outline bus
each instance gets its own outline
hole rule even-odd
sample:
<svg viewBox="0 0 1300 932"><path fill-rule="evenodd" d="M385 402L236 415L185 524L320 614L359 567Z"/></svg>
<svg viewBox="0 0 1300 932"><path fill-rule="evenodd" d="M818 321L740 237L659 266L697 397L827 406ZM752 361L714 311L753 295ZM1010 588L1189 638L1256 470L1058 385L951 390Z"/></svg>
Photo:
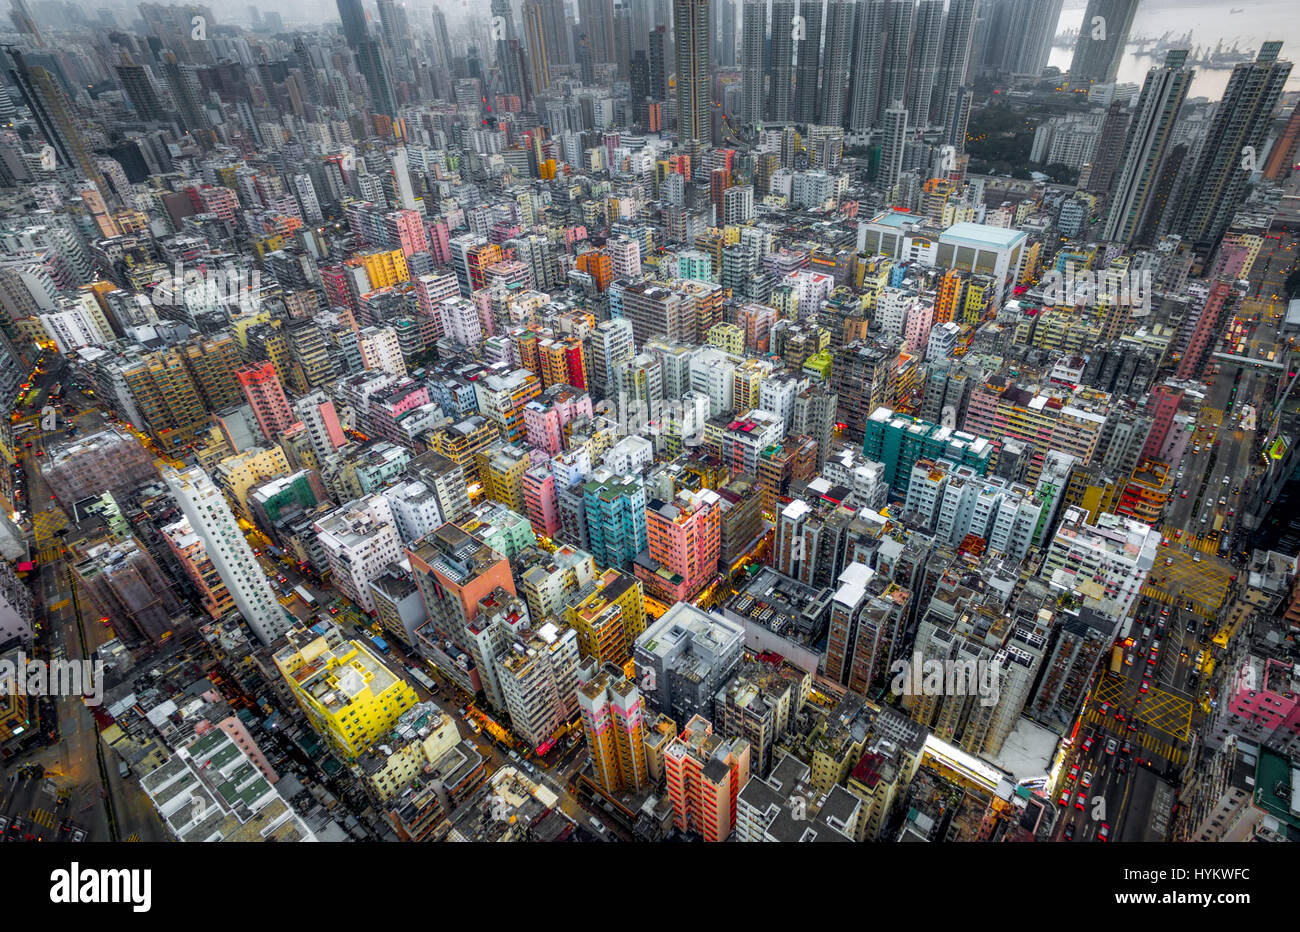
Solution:
<svg viewBox="0 0 1300 932"><path fill-rule="evenodd" d="M407 668L411 676L427 690L432 693L436 692L436 685L430 676L422 671L413 667Z"/></svg>
<svg viewBox="0 0 1300 932"><path fill-rule="evenodd" d="M317 601L313 595L302 585L296 585L293 590L303 601L309 607L313 608L317 606Z"/></svg>
<svg viewBox="0 0 1300 932"><path fill-rule="evenodd" d="M1121 676L1123 665L1123 648L1118 645L1114 645L1111 653L1109 674L1116 677Z"/></svg>

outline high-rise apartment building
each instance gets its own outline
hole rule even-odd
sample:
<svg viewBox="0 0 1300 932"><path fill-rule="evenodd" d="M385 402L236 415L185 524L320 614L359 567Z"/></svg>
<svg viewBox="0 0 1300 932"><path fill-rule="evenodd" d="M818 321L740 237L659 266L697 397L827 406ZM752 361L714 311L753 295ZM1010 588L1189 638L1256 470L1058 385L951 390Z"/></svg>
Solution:
<svg viewBox="0 0 1300 932"><path fill-rule="evenodd" d="M234 601L242 617L262 643L269 646L290 628L289 617L277 601L265 575L223 495L200 468L192 467L183 471L165 470L163 476L174 498L196 534L202 539L205 551Z"/></svg>
<svg viewBox="0 0 1300 932"><path fill-rule="evenodd" d="M1187 50L1173 50L1167 53L1164 65L1150 70L1138 99L1129 128L1115 181L1109 209L1102 231L1102 239L1109 242L1134 243L1143 231L1156 226L1151 215L1157 204L1158 183L1170 152L1173 130L1195 71L1186 65Z"/></svg>
<svg viewBox="0 0 1300 932"><path fill-rule="evenodd" d="M707 142L711 137L712 92L713 78L711 70L711 5L718 0L673 0L673 21L676 58L676 84L678 107L678 135L681 140L699 140Z"/></svg>
<svg viewBox="0 0 1300 932"><path fill-rule="evenodd" d="M239 371L236 375L241 390L250 407L262 435L268 443L274 444L282 433L290 427L296 420L273 364L268 361Z"/></svg>
<svg viewBox="0 0 1300 932"><path fill-rule="evenodd" d="M1197 246L1204 248L1216 246L1240 206L1243 194L1252 173L1251 166L1261 160L1281 94L1292 69L1292 62L1277 60L1282 44L1279 40L1262 44L1255 61L1236 65L1216 109L1207 136L1201 145L1200 156L1182 188L1183 195L1171 229Z"/></svg>
<svg viewBox="0 0 1300 932"><path fill-rule="evenodd" d="M724 739L714 734L712 724L700 714L689 719L681 735L673 740L664 751L668 793L673 802L674 822L678 830L698 832L706 842L725 842L736 827L738 797L741 789L750 778L751 750L749 742L742 738Z"/></svg>

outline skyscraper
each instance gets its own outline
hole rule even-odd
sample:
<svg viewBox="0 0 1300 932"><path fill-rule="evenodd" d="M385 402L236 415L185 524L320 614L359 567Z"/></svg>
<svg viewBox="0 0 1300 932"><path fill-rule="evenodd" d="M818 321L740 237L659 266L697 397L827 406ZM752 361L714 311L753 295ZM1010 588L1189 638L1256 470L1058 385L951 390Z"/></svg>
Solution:
<svg viewBox="0 0 1300 932"><path fill-rule="evenodd" d="M356 59L359 71L365 77L372 96L372 102L377 111L395 117L397 110L396 97L390 73L379 44L369 33L361 0L336 0L345 38Z"/></svg>
<svg viewBox="0 0 1300 932"><path fill-rule="evenodd" d="M905 107L911 50L911 39L916 10L912 0L887 0L885 31L882 51L880 96L878 106L877 119L884 119L884 110L895 105Z"/></svg>
<svg viewBox="0 0 1300 932"><path fill-rule="evenodd" d="M1076 43L1069 71L1070 86L1086 87L1094 83L1109 83L1114 81L1120 64L1139 0L1089 0Z"/></svg>
<svg viewBox="0 0 1300 932"><path fill-rule="evenodd" d="M548 50L551 44L551 38L547 34L547 18L544 4L538 0L526 0L522 8L525 40L527 48L531 82L534 91L539 92L550 86L550 60Z"/></svg>
<svg viewBox="0 0 1300 932"><path fill-rule="evenodd" d="M99 171L90 148L82 134L70 100L54 77L43 67L28 65L21 51L11 47L8 52L15 65L10 74L47 141L54 149L60 162L68 168L79 171L96 185L101 195L107 198L112 194Z"/></svg>
<svg viewBox="0 0 1300 932"><path fill-rule="evenodd" d="M184 471L164 470L164 478L172 495L196 534L203 540L208 557L230 593L242 617L263 644L269 646L290 627L288 617L275 598L267 578L243 535L225 498L200 467L192 467Z"/></svg>
<svg viewBox="0 0 1300 932"><path fill-rule="evenodd" d="M737 0L714 0L713 35L714 50L713 59L716 66L722 68L728 68L737 66L736 45L736 32Z"/></svg>
<svg viewBox="0 0 1300 932"><path fill-rule="evenodd" d="M765 98L764 87L766 40L766 0L744 0L742 15L742 43L740 53L740 61L742 85L742 101L740 119L741 124L753 125L761 123L763 119Z"/></svg>
<svg viewBox="0 0 1300 932"><path fill-rule="evenodd" d="M793 77L793 34L792 25L795 12L794 0L773 0L771 8L771 31L769 55L766 67L768 89L767 120L777 123L784 123L790 120L791 93Z"/></svg>
<svg viewBox="0 0 1300 932"><path fill-rule="evenodd" d="M800 0L798 12L802 22L802 38L795 41L797 60L794 105L792 117L796 122L815 123L817 119L816 108L818 100L818 80L822 31L822 0Z"/></svg>
<svg viewBox="0 0 1300 932"><path fill-rule="evenodd" d="M1117 171L1121 163L1130 116L1123 104L1118 100L1111 103L1104 117L1087 184L1082 186L1091 193L1104 195L1110 192Z"/></svg>
<svg viewBox="0 0 1300 932"><path fill-rule="evenodd" d="M875 127L880 102L883 44L888 0L861 0L856 4L852 61L852 91L847 122L849 129L859 132Z"/></svg>
<svg viewBox="0 0 1300 932"><path fill-rule="evenodd" d="M944 0L920 0L916 10L915 22L909 66L906 105L915 123L922 126L928 123L931 104L931 96L936 82L943 36Z"/></svg>
<svg viewBox="0 0 1300 932"><path fill-rule="evenodd" d="M578 0L579 29L586 34L590 45L593 62L604 63L615 61L613 0Z"/></svg>
<svg viewBox="0 0 1300 932"><path fill-rule="evenodd" d="M817 118L818 122L825 125L838 126L844 123L849 92L850 72L852 60L854 29L854 3L850 0L829 0L827 6L824 45L822 57L822 83Z"/></svg>
<svg viewBox="0 0 1300 932"><path fill-rule="evenodd" d="M944 23L941 52L930 104L932 121L946 127L951 124L953 117L949 107L955 99L952 95L954 90L967 82L969 76L973 36L978 0L950 0Z"/></svg>
<svg viewBox="0 0 1300 932"><path fill-rule="evenodd" d="M892 107L885 110L883 125L885 131L880 164L879 184L886 191L886 196L892 198L892 191L897 184L901 173L908 126L909 113L900 101L895 101Z"/></svg>
<svg viewBox="0 0 1300 932"><path fill-rule="evenodd" d="M1181 186L1184 196L1172 229L1198 246L1213 246L1221 238L1241 200L1241 194L1251 174L1262 161L1264 148L1279 99L1292 67L1292 63L1277 60L1282 44L1279 40L1263 43L1255 61L1235 66L1200 151L1200 156L1186 185Z"/></svg>
<svg viewBox="0 0 1300 932"><path fill-rule="evenodd" d="M991 37L996 36L999 41L990 47L1000 53L1000 61L995 63L995 70L1017 75L1038 76L1046 66L1064 0L995 0L997 4L995 15L999 17L993 20L989 28Z"/></svg>
<svg viewBox="0 0 1300 932"><path fill-rule="evenodd" d="M683 141L693 139L707 142L711 137L712 84L710 26L710 0L675 0L673 5L678 112L678 136Z"/></svg>
<svg viewBox="0 0 1300 932"><path fill-rule="evenodd" d="M1168 153L1170 136L1195 71L1186 66L1187 50L1170 50L1164 65L1150 70L1142 88L1129 129L1110 207L1101 238L1109 242L1131 243L1149 222L1148 215L1155 201L1156 185Z"/></svg>

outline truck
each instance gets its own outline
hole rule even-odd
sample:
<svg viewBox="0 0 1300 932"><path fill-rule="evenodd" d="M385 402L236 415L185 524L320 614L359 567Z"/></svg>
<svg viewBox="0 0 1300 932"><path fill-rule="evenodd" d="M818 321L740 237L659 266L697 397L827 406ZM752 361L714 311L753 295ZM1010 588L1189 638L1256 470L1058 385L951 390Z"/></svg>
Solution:
<svg viewBox="0 0 1300 932"><path fill-rule="evenodd" d="M1121 675L1123 666L1123 648L1119 645L1115 645L1112 649L1109 672L1111 676L1118 677Z"/></svg>
<svg viewBox="0 0 1300 932"><path fill-rule="evenodd" d="M296 585L293 590L303 601L309 608L315 608L317 604L315 597L302 585Z"/></svg>
<svg viewBox="0 0 1300 932"><path fill-rule="evenodd" d="M384 639L376 635L370 635L370 638L380 652L386 655L390 653L390 648Z"/></svg>

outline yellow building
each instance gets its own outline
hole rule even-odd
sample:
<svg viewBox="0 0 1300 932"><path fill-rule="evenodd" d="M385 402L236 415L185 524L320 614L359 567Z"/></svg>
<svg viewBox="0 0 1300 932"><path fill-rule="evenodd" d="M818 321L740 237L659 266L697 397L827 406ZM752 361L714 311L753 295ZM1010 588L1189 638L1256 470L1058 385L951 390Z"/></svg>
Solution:
<svg viewBox="0 0 1300 932"><path fill-rule="evenodd" d="M576 631L580 655L602 663L624 664L629 658L634 640L645 630L645 606L642 583L632 575L616 569L608 569L601 575L592 591L570 602L565 608L565 621Z"/></svg>
<svg viewBox="0 0 1300 932"><path fill-rule="evenodd" d="M735 355L743 354L745 333L743 328L735 324L725 322L714 325L707 333L707 344Z"/></svg>
<svg viewBox="0 0 1300 932"><path fill-rule="evenodd" d="M268 448L254 447L242 453L224 459L219 462L214 473L214 482L228 497L237 503L240 510L247 512L247 494L253 486L288 474L292 469L282 448L278 446Z"/></svg>
<svg viewBox="0 0 1300 932"><path fill-rule="evenodd" d="M395 249L367 254L357 257L366 270L373 290L391 287L399 283L410 281L410 275L405 256L400 249Z"/></svg>
<svg viewBox="0 0 1300 932"><path fill-rule="evenodd" d="M526 514L526 505L523 492L522 479L532 463L529 456L523 448L499 440L475 454L479 477L483 484L486 496L520 514Z"/></svg>
<svg viewBox="0 0 1300 932"><path fill-rule="evenodd" d="M337 753L351 762L389 733L402 714L418 702L417 694L405 680L394 674L359 641L345 641L336 628L322 636L301 627L288 632L289 644L276 653L273 661L313 727Z"/></svg>
<svg viewBox="0 0 1300 932"><path fill-rule="evenodd" d="M369 793L373 798L386 802L395 798L414 782L421 772L459 744L460 736L454 720L431 703L423 703L412 708L402 715L392 732L362 755L358 763Z"/></svg>

